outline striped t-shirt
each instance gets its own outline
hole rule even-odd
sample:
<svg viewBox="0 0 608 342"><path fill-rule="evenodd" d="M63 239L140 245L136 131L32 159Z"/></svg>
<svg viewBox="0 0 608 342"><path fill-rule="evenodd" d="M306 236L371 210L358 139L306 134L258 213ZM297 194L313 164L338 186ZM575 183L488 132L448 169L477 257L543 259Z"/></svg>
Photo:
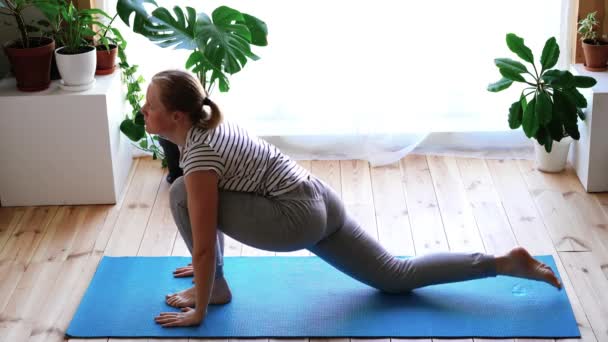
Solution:
<svg viewBox="0 0 608 342"><path fill-rule="evenodd" d="M209 130L194 126L188 131L186 142L181 149L180 166L183 170L185 175L198 170L213 170L219 175L219 188L225 190L257 193L266 196L276 196L290 191L298 186L302 180L308 176L308 171L300 166L282 153L279 149L263 140L251 135L242 128L233 123L224 121L216 128Z"/></svg>

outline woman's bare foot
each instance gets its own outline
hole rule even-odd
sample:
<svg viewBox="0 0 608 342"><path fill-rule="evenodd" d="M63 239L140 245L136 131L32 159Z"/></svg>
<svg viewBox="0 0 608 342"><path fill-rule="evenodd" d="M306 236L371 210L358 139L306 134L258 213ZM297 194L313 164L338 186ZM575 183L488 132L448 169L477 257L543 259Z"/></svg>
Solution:
<svg viewBox="0 0 608 342"><path fill-rule="evenodd" d="M552 285L561 290L562 285L549 266L536 260L523 247L516 247L503 256L496 258L497 269L497 273L501 275L505 275L543 281Z"/></svg>
<svg viewBox="0 0 608 342"><path fill-rule="evenodd" d="M195 307L195 287L191 287L191 288L172 294L166 296L166 303L171 306L176 308L191 307ZM217 305L226 304L231 301L231 292L227 283L224 277L215 279L209 304Z"/></svg>
<svg viewBox="0 0 608 342"><path fill-rule="evenodd" d="M195 307L195 288L194 286L190 288L173 294L168 294L165 301L169 305L173 307L179 308L188 307Z"/></svg>

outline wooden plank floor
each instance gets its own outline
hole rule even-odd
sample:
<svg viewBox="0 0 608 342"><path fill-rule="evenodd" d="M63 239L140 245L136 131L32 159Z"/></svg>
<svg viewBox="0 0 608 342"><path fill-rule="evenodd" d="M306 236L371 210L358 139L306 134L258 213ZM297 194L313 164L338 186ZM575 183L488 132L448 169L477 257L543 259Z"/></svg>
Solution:
<svg viewBox="0 0 608 342"><path fill-rule="evenodd" d="M439 251L482 251L500 254L519 244L535 254L551 254L555 258L582 334L582 340L608 342L608 194L587 194L571 169L559 174L538 173L531 161L475 159L417 155L411 155L394 164L373 168L363 161L302 161L298 163L331 185L342 198L347 208L363 225L366 231L396 255L419 255ZM0 208L0 341L61 341L72 317L103 255L139 255L143 256L188 255L188 250L177 232L169 209L168 184L164 181L165 173L157 162L143 157L135 162L120 200L116 205ZM226 256L291 255L311 255L306 251L276 253L255 249L226 237L225 252ZM352 342L347 339L300 339L293 342ZM122 339L100 339L87 341L131 341ZM188 341L188 339L150 340L146 341Z"/></svg>

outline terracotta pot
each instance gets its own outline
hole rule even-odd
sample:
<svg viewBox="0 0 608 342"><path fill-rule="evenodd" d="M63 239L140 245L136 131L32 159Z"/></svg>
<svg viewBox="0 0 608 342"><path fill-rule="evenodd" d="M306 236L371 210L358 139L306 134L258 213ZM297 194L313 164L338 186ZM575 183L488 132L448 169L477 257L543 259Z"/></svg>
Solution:
<svg viewBox="0 0 608 342"><path fill-rule="evenodd" d="M585 40L582 44L583 49L585 58L585 68L590 71L604 71L608 69L607 65L608 59L608 42L599 41L600 45L592 44L590 40Z"/></svg>
<svg viewBox="0 0 608 342"><path fill-rule="evenodd" d="M17 40L8 42L4 45L5 52L13 68L17 83L17 88L22 91L40 91L48 88L51 80L50 75L52 55L55 48L55 43L53 39L47 38L30 38L30 48L21 48Z"/></svg>
<svg viewBox="0 0 608 342"><path fill-rule="evenodd" d="M105 75L113 73L115 69L115 65L117 52L117 46L113 44L109 44L110 50L106 50L105 46L102 45L96 46L97 52L97 60L96 75Z"/></svg>

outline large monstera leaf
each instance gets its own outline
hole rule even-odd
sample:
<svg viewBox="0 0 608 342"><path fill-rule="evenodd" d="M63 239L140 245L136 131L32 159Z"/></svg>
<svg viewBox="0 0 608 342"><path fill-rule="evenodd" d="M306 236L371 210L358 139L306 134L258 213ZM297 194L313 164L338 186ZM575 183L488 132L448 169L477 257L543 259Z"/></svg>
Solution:
<svg viewBox="0 0 608 342"><path fill-rule="evenodd" d="M196 19L196 10L190 7L186 7L186 14L180 7L176 6L173 9L173 14L167 9L163 7L158 7L149 15L143 4L148 3L158 5L152 0L119 0L117 4L117 11L121 19L128 25L131 14L135 12L135 18L133 24L133 31L143 35L161 47L174 47L178 49L186 49L193 50L196 46L194 38L194 31Z"/></svg>
<svg viewBox="0 0 608 342"><path fill-rule="evenodd" d="M256 45L263 46L267 45L267 28L264 22L251 15L242 13L226 6L221 6L213 11L211 18L204 13L196 13L195 9L186 6L186 13L179 7L173 7L173 13L163 7L158 7L154 0L118 0L117 11L121 19L129 26L129 16L135 13L133 28L134 32L142 34L155 43L162 47L174 47L178 49L199 50L205 55L205 58L214 68L206 68L216 73L220 71L233 74L241 70L247 62L247 58L258 60L257 56L251 52L250 45ZM144 7L146 2L157 6L157 7L150 15Z"/></svg>
<svg viewBox="0 0 608 342"><path fill-rule="evenodd" d="M152 17L148 23L144 24L146 30L152 34L146 35L150 40L162 47L169 47L173 46L177 49L185 49L192 50L196 47L195 36L196 12L194 8L186 7L186 15L180 7L176 6L173 9L175 16L174 18L170 11L160 6L152 12Z"/></svg>
<svg viewBox="0 0 608 342"><path fill-rule="evenodd" d="M226 6L221 6L212 12L212 21L205 13L200 13L197 19L196 36L198 47L212 64L226 72L232 74L239 72L247 62L247 58L258 59L250 50L250 44L252 40L251 32L245 23L245 19L242 13Z"/></svg>
<svg viewBox="0 0 608 342"><path fill-rule="evenodd" d="M127 26L131 26L130 21L130 16L135 12L135 16L132 28L134 32L147 36L144 25L149 22L150 15L143 5L146 3L153 4L154 6L158 6L154 0L118 0L116 9L118 14L121 19Z"/></svg>

